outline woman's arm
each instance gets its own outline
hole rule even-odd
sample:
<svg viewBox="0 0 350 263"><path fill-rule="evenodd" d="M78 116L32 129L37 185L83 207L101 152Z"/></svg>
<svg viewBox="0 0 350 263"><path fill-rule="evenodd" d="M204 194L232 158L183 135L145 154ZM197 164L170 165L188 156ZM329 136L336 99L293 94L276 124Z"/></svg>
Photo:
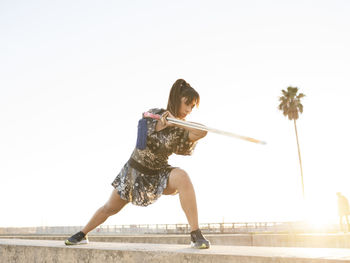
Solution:
<svg viewBox="0 0 350 263"><path fill-rule="evenodd" d="M194 128L182 127L184 128L188 130L189 130L189 140L192 142L194 142L206 136L208 132L206 131L195 129ZM193 123L201 125L203 124L192 122L190 123Z"/></svg>
<svg viewBox="0 0 350 263"><path fill-rule="evenodd" d="M177 124L169 123L166 118L168 117L175 118L171 113L167 111L162 116L160 120L159 119L156 125L156 131L159 131L165 128L170 126L174 126L178 127L183 128L189 131L189 140L192 142L194 142L206 136L207 135L207 131L200 130L193 128L188 127ZM203 124L195 123L201 125Z"/></svg>

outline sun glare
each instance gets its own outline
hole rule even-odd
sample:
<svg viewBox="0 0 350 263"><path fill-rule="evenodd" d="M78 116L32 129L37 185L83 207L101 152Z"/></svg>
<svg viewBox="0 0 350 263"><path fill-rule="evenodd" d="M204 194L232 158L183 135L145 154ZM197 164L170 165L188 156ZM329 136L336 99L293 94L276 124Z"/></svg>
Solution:
<svg viewBox="0 0 350 263"><path fill-rule="evenodd" d="M315 203L315 202L310 201L305 203L304 209L301 212L300 218L302 218L306 225L308 229L313 232L336 232L338 228L337 223L338 223L336 211L334 206L321 206L319 202Z"/></svg>

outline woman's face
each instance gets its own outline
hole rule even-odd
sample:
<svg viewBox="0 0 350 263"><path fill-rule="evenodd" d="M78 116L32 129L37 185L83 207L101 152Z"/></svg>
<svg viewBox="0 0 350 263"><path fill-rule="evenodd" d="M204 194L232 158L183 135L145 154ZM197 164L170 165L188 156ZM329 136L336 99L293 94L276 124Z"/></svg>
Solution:
<svg viewBox="0 0 350 263"><path fill-rule="evenodd" d="M178 115L177 117L181 119L185 119L187 115L191 113L192 110L195 105L195 101L189 102L187 102L187 98L186 97L182 97L181 100L180 109L179 107Z"/></svg>

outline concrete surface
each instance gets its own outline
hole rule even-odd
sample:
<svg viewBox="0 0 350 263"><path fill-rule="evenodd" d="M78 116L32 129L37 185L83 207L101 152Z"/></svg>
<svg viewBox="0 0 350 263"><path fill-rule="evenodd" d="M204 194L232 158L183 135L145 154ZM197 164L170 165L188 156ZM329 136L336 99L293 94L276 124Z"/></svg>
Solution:
<svg viewBox="0 0 350 263"><path fill-rule="evenodd" d="M344 234L341 233L337 234L210 234L204 235L210 240L212 244L217 245L251 246L263 246L286 247L290 247L341 248L350 248L350 234ZM89 240L99 242L112 242L135 243L147 243L170 244L189 244L190 240L189 235L141 235L137 236L133 235L132 236L110 235L102 236L104 235L89 235ZM34 239L39 240L64 240L69 236L43 236L39 235L31 236L26 235L24 236L0 236L0 238Z"/></svg>
<svg viewBox="0 0 350 263"><path fill-rule="evenodd" d="M98 263L121 262L125 263L134 262L147 263L151 262L158 263L184 263L189 262L214 263L271 263L321 263L350 262L350 249L324 248L292 248L270 247L234 246L212 246L212 248L205 250L201 250L193 249L186 245L152 244L93 242L87 245L73 246L66 247L62 241L35 240L15 239L0 239L0 263L6 263L32 262L39 263L43 262L50 263L59 263L63 262L67 263L80 262Z"/></svg>

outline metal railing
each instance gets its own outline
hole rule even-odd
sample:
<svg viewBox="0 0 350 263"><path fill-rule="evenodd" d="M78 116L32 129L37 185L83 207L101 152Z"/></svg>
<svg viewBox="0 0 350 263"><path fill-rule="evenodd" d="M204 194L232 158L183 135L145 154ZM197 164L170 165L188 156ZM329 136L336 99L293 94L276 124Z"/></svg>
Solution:
<svg viewBox="0 0 350 263"><path fill-rule="evenodd" d="M330 225L319 228L316 227L304 222L237 222L233 223L210 223L200 224L200 227L203 233L222 234L256 233L307 233L320 232L327 233L340 231L338 225ZM188 224L136 224L132 225L102 225L90 232L89 235L136 235L159 234L186 234L190 232L190 228ZM83 226L42 226L40 227L6 228L0 228L0 235L69 235L81 230Z"/></svg>

